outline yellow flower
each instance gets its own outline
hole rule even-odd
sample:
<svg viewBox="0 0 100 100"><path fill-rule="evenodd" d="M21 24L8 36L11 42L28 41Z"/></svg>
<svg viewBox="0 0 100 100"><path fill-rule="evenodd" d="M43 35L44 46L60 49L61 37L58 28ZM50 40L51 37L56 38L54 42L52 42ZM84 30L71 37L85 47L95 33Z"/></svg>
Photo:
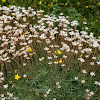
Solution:
<svg viewBox="0 0 100 100"><path fill-rule="evenodd" d="M54 54L59 54L59 55L63 53L59 50L58 50L54 52L56 53Z"/></svg>
<svg viewBox="0 0 100 100"><path fill-rule="evenodd" d="M59 50L57 50L58 54L62 54L63 53Z"/></svg>
<svg viewBox="0 0 100 100"><path fill-rule="evenodd" d="M98 4L100 7L100 2Z"/></svg>
<svg viewBox="0 0 100 100"><path fill-rule="evenodd" d="M59 60L59 63L62 63L62 60Z"/></svg>
<svg viewBox="0 0 100 100"><path fill-rule="evenodd" d="M87 5L86 8L89 8Z"/></svg>
<svg viewBox="0 0 100 100"><path fill-rule="evenodd" d="M56 54L57 54L56 50L55 53Z"/></svg>
<svg viewBox="0 0 100 100"><path fill-rule="evenodd" d="M23 34L26 35L26 33Z"/></svg>
<svg viewBox="0 0 100 100"><path fill-rule="evenodd" d="M11 7L11 5L8 6Z"/></svg>
<svg viewBox="0 0 100 100"><path fill-rule="evenodd" d="M98 20L95 21L98 22Z"/></svg>
<svg viewBox="0 0 100 100"><path fill-rule="evenodd" d="M81 53L80 57L84 56L82 55Z"/></svg>
<svg viewBox="0 0 100 100"><path fill-rule="evenodd" d="M6 2L6 0L3 0L1 1Z"/></svg>
<svg viewBox="0 0 100 100"><path fill-rule="evenodd" d="M30 47L28 51L28 52L32 52L32 48Z"/></svg>
<svg viewBox="0 0 100 100"><path fill-rule="evenodd" d="M39 4L42 4L42 1L40 1Z"/></svg>
<svg viewBox="0 0 100 100"><path fill-rule="evenodd" d="M18 72L16 76L15 74L15 79L17 80L22 77L18 75Z"/></svg>
<svg viewBox="0 0 100 100"><path fill-rule="evenodd" d="M51 3L51 7L53 4L54 3Z"/></svg>

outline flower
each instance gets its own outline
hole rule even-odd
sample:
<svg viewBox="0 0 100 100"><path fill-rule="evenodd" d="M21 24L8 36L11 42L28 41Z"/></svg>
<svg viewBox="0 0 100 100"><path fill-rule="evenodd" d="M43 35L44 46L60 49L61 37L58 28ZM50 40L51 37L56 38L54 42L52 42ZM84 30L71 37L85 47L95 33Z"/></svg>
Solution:
<svg viewBox="0 0 100 100"><path fill-rule="evenodd" d="M87 70L82 70L82 74L83 72L85 75L86 71Z"/></svg>
<svg viewBox="0 0 100 100"><path fill-rule="evenodd" d="M84 90L88 93L90 90L88 89Z"/></svg>
<svg viewBox="0 0 100 100"><path fill-rule="evenodd" d="M11 7L11 5L8 6Z"/></svg>
<svg viewBox="0 0 100 100"><path fill-rule="evenodd" d="M81 83L85 83L85 80L82 80Z"/></svg>
<svg viewBox="0 0 100 100"><path fill-rule="evenodd" d="M17 80L22 77L18 75L18 72L16 76L15 74L15 79Z"/></svg>
<svg viewBox="0 0 100 100"><path fill-rule="evenodd" d="M3 73L1 71L0 73L0 77L2 77Z"/></svg>
<svg viewBox="0 0 100 100"><path fill-rule="evenodd" d="M95 76L95 73L93 72L90 73L91 76Z"/></svg>
<svg viewBox="0 0 100 100"><path fill-rule="evenodd" d="M24 74L23 77L26 78L28 76Z"/></svg>
<svg viewBox="0 0 100 100"><path fill-rule="evenodd" d="M59 86L58 84L58 88L61 88L60 84Z"/></svg>
<svg viewBox="0 0 100 100"><path fill-rule="evenodd" d="M86 8L89 8L89 6L86 6Z"/></svg>
<svg viewBox="0 0 100 100"><path fill-rule="evenodd" d="M45 94L44 97L47 97L47 94Z"/></svg>
<svg viewBox="0 0 100 100"><path fill-rule="evenodd" d="M57 50L58 54L62 54L63 53L59 50Z"/></svg>
<svg viewBox="0 0 100 100"><path fill-rule="evenodd" d="M97 81L96 80L94 84L98 85L99 82Z"/></svg>
<svg viewBox="0 0 100 100"><path fill-rule="evenodd" d="M59 50L58 50L56 51L55 52L55 53L60 55L61 54L63 53Z"/></svg>
<svg viewBox="0 0 100 100"><path fill-rule="evenodd" d="M78 77L75 77L75 81L79 80L78 79Z"/></svg>
<svg viewBox="0 0 100 100"><path fill-rule="evenodd" d="M3 0L1 1L6 2L6 0Z"/></svg>
<svg viewBox="0 0 100 100"><path fill-rule="evenodd" d="M59 85L59 82L57 82L56 85Z"/></svg>
<svg viewBox="0 0 100 100"><path fill-rule="evenodd" d="M82 55L81 53L80 57L84 56Z"/></svg>
<svg viewBox="0 0 100 100"><path fill-rule="evenodd" d="M26 35L26 33L23 34Z"/></svg>
<svg viewBox="0 0 100 100"><path fill-rule="evenodd" d="M100 7L100 2L98 4Z"/></svg>
<svg viewBox="0 0 100 100"><path fill-rule="evenodd" d="M28 51L28 52L32 52L32 48L30 47Z"/></svg>
<svg viewBox="0 0 100 100"><path fill-rule="evenodd" d="M7 84L2 87L5 89L7 89L8 88L8 84Z"/></svg>
<svg viewBox="0 0 100 100"><path fill-rule="evenodd" d="M62 60L59 60L59 63L62 63Z"/></svg>
<svg viewBox="0 0 100 100"><path fill-rule="evenodd" d="M94 92L92 91L89 93L92 95L94 95Z"/></svg>
<svg viewBox="0 0 100 100"><path fill-rule="evenodd" d="M39 4L42 4L42 1L40 1Z"/></svg>

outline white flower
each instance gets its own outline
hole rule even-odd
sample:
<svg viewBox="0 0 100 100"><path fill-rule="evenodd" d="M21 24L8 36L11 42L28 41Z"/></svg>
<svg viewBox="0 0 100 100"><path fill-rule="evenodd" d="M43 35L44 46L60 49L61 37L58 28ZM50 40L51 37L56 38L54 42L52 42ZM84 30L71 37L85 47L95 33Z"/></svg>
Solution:
<svg viewBox="0 0 100 100"><path fill-rule="evenodd" d="M82 80L81 83L85 83L85 80Z"/></svg>
<svg viewBox="0 0 100 100"><path fill-rule="evenodd" d="M47 59L52 59L52 57L48 57Z"/></svg>
<svg viewBox="0 0 100 100"><path fill-rule="evenodd" d="M7 92L7 96L8 95L11 93Z"/></svg>
<svg viewBox="0 0 100 100"><path fill-rule="evenodd" d="M92 95L94 95L94 92L92 91L89 93Z"/></svg>
<svg viewBox="0 0 100 100"><path fill-rule="evenodd" d="M47 97L47 94L45 94L44 97Z"/></svg>
<svg viewBox="0 0 100 100"><path fill-rule="evenodd" d="M87 100L90 100L90 97L87 97Z"/></svg>
<svg viewBox="0 0 100 100"><path fill-rule="evenodd" d="M48 95L51 90L50 88L46 93L47 93Z"/></svg>
<svg viewBox="0 0 100 100"><path fill-rule="evenodd" d="M79 80L78 79L78 77L75 77L75 81Z"/></svg>
<svg viewBox="0 0 100 100"><path fill-rule="evenodd" d="M63 67L66 65L64 64L60 65Z"/></svg>
<svg viewBox="0 0 100 100"><path fill-rule="evenodd" d="M47 63L50 65L53 63L51 62Z"/></svg>
<svg viewBox="0 0 100 100"><path fill-rule="evenodd" d="M8 88L8 84L7 84L2 87L5 89L7 89Z"/></svg>
<svg viewBox="0 0 100 100"><path fill-rule="evenodd" d="M58 61L55 61L54 64L58 64Z"/></svg>
<svg viewBox="0 0 100 100"><path fill-rule="evenodd" d="M99 82L97 81L96 80L94 84L98 85Z"/></svg>
<svg viewBox="0 0 100 100"><path fill-rule="evenodd" d="M83 72L85 75L86 71L87 70L82 70L82 74Z"/></svg>
<svg viewBox="0 0 100 100"><path fill-rule="evenodd" d="M45 93L49 94L49 91L48 91Z"/></svg>
<svg viewBox="0 0 100 100"><path fill-rule="evenodd" d="M93 72L90 73L91 76L95 76L95 73Z"/></svg>
<svg viewBox="0 0 100 100"><path fill-rule="evenodd" d="M98 86L100 86L100 82L99 81Z"/></svg>
<svg viewBox="0 0 100 100"><path fill-rule="evenodd" d="M87 94L90 90L88 89L86 89Z"/></svg>
<svg viewBox="0 0 100 100"><path fill-rule="evenodd" d="M56 58L59 56L53 55L55 59Z"/></svg>
<svg viewBox="0 0 100 100"><path fill-rule="evenodd" d="M87 24L87 22L83 22L83 24Z"/></svg>
<svg viewBox="0 0 100 100"><path fill-rule="evenodd" d="M53 100L56 100L56 98L53 98Z"/></svg>
<svg viewBox="0 0 100 100"><path fill-rule="evenodd" d="M58 84L58 88L61 88L60 84L59 86Z"/></svg>
<svg viewBox="0 0 100 100"><path fill-rule="evenodd" d="M90 65L94 65L94 62L90 62Z"/></svg>
<svg viewBox="0 0 100 100"><path fill-rule="evenodd" d="M4 97L4 94L1 94L1 97Z"/></svg>
<svg viewBox="0 0 100 100"><path fill-rule="evenodd" d="M47 90L50 92L51 90L52 89Z"/></svg>
<svg viewBox="0 0 100 100"><path fill-rule="evenodd" d="M27 63L23 63L23 66L26 66Z"/></svg>
<svg viewBox="0 0 100 100"><path fill-rule="evenodd" d="M0 80L3 81L4 81L4 77L1 77Z"/></svg>
<svg viewBox="0 0 100 100"><path fill-rule="evenodd" d="M3 73L1 71L0 73L0 77L2 77Z"/></svg>
<svg viewBox="0 0 100 100"><path fill-rule="evenodd" d="M63 58L66 59L68 57L65 55L63 55Z"/></svg>
<svg viewBox="0 0 100 100"><path fill-rule="evenodd" d="M26 78L28 76L24 74L23 77Z"/></svg>
<svg viewBox="0 0 100 100"><path fill-rule="evenodd" d="M50 49L47 47L45 47L44 50L48 51Z"/></svg>
<svg viewBox="0 0 100 100"><path fill-rule="evenodd" d="M96 57L92 57L92 59L96 60Z"/></svg>
<svg viewBox="0 0 100 100"><path fill-rule="evenodd" d="M13 95L13 93L11 93L10 92L9 97L12 97Z"/></svg>
<svg viewBox="0 0 100 100"><path fill-rule="evenodd" d="M59 82L57 82L56 85L59 85Z"/></svg>
<svg viewBox="0 0 100 100"><path fill-rule="evenodd" d="M100 61L95 62L99 65L100 65Z"/></svg>

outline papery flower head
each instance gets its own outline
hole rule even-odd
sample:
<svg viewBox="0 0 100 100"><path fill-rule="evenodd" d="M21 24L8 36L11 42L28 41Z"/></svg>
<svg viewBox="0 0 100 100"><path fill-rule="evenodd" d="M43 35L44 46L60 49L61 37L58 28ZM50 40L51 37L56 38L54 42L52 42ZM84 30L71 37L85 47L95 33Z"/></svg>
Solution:
<svg viewBox="0 0 100 100"><path fill-rule="evenodd" d="M75 77L74 80L77 81L78 79L78 77Z"/></svg>
<svg viewBox="0 0 100 100"><path fill-rule="evenodd" d="M86 71L87 70L82 70L82 74L83 72L85 75Z"/></svg>
<svg viewBox="0 0 100 100"><path fill-rule="evenodd" d="M82 80L81 83L85 83L85 80Z"/></svg>
<svg viewBox="0 0 100 100"><path fill-rule="evenodd" d="M0 73L0 77L2 77L3 73L1 71Z"/></svg>
<svg viewBox="0 0 100 100"><path fill-rule="evenodd" d="M95 76L95 73L93 72L90 73L91 76Z"/></svg>
<svg viewBox="0 0 100 100"><path fill-rule="evenodd" d="M5 89L7 89L8 88L8 84L7 84L2 87Z"/></svg>
<svg viewBox="0 0 100 100"><path fill-rule="evenodd" d="M57 82L56 85L59 85L59 82Z"/></svg>
<svg viewBox="0 0 100 100"><path fill-rule="evenodd" d="M61 86L59 84L57 88L61 88Z"/></svg>

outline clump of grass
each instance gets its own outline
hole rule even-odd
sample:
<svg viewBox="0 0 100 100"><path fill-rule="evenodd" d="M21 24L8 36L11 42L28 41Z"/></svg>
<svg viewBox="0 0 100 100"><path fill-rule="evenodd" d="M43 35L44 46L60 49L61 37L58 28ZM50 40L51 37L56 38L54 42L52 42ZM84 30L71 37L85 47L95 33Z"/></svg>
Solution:
<svg viewBox="0 0 100 100"><path fill-rule="evenodd" d="M79 26L79 22L75 20L69 22L69 16L65 17L62 12L58 17L51 15L43 15L43 10L36 11L29 6L27 10L23 7L12 6L9 8L4 6L0 8L0 30L1 28L0 35L0 69L1 67L0 78L1 89L0 93L2 98L9 97L18 96L22 100L34 100L45 99L50 100L54 99L55 100L63 100L67 99L70 100L74 100L78 99L81 100L94 100L99 98L99 88L100 84L99 79L100 77L99 72L100 60L97 60L100 52L100 36L97 40L94 36L93 33L88 30L90 29L84 26L88 23L84 22L82 23L85 30L78 30ZM10 91L12 93L7 93Z"/></svg>

